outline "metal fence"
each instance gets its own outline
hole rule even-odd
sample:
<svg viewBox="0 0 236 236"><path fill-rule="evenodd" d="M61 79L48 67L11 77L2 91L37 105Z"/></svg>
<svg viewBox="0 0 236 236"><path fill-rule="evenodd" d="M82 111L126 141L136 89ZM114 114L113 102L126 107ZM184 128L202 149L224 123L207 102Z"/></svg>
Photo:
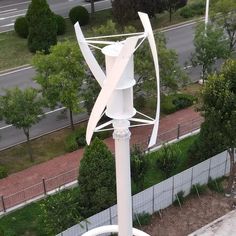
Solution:
<svg viewBox="0 0 236 236"><path fill-rule="evenodd" d="M40 182L13 194L6 196L0 196L0 213L4 213L4 212L13 210L24 205L42 198L52 191L66 185L67 184L76 181L78 176L78 167L69 171L48 179L43 179ZM158 141L156 146L158 146L165 142L181 138L182 137L187 134L190 134L199 128L203 120L202 116L198 118L184 123L178 124L175 128L159 134L158 137ZM149 137L141 137L140 139L132 140L135 141L131 144L137 144L146 148L148 141Z"/></svg>
<svg viewBox="0 0 236 236"><path fill-rule="evenodd" d="M146 213L152 214L161 210L169 206L177 199L177 195L180 191L184 191L185 196L189 194L192 187L197 184L203 185L208 183L209 178L214 179L221 177L229 173L230 167L230 162L228 153L225 151L180 173L161 182L133 196L132 197L132 201L133 217L134 219L139 215L137 214ZM91 229L104 225L117 224L117 206L115 205L97 214L90 217L81 223L76 225L57 235L58 236L79 236Z"/></svg>

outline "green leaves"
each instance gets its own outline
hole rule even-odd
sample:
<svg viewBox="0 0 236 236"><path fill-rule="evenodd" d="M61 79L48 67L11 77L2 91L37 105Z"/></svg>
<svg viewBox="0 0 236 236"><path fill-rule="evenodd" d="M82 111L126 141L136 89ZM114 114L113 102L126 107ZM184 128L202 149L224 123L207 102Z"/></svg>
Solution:
<svg viewBox="0 0 236 236"><path fill-rule="evenodd" d="M80 100L79 92L81 88L83 80L85 77L85 65L81 53L77 44L73 43L66 41L68 42L59 43L51 48L49 55L45 55L41 53L37 53L33 59L33 63L36 68L37 74L35 78L34 78L41 86L42 95L46 98L50 107L54 107L58 104L62 105L69 109L71 112L78 112L82 110L82 108L79 104ZM74 121L71 118L72 126Z"/></svg>
<svg viewBox="0 0 236 236"><path fill-rule="evenodd" d="M205 28L204 24L201 24L197 26L194 39L195 52L192 55L192 60L193 66L201 65L202 69L203 79L206 79L207 75L211 73L212 72L212 68L215 63L218 59L226 59L229 55L229 43L226 37L225 37L223 29L218 28L214 25L208 24L205 32Z"/></svg>
<svg viewBox="0 0 236 236"><path fill-rule="evenodd" d="M116 198L115 172L115 163L114 158L111 153L103 142L97 138L91 143L91 145L86 147L83 158L80 163L79 175L78 180L80 188L80 192L79 199L80 205L83 206L82 212L84 217L88 217L95 213L105 209L113 204Z"/></svg>
<svg viewBox="0 0 236 236"><path fill-rule="evenodd" d="M23 91L18 88L15 88L10 90L6 90L6 95L2 96L0 99L0 106L2 118L4 119L7 124L11 124L17 128L19 129L23 128L24 129L29 129L32 125L37 123L40 119L39 115L43 114L42 108L44 103L43 99L39 96L36 90L31 88L28 88Z"/></svg>

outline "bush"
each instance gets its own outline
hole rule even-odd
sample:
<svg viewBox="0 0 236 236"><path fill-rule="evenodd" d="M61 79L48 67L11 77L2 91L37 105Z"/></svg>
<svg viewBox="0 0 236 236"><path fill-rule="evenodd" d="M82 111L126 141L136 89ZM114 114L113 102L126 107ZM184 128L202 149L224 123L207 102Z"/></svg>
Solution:
<svg viewBox="0 0 236 236"><path fill-rule="evenodd" d="M55 15L55 17L57 25L57 35L63 35L65 33L66 29L66 25L65 20L62 16L58 15Z"/></svg>
<svg viewBox="0 0 236 236"><path fill-rule="evenodd" d="M87 9L82 6L79 6L72 8L69 13L69 17L72 23L74 24L78 21L81 26L85 25L89 23L89 14L87 10Z"/></svg>
<svg viewBox="0 0 236 236"><path fill-rule="evenodd" d="M19 36L23 38L27 38L29 33L29 28L28 23L26 19L26 17L18 17L15 22L14 27L15 31Z"/></svg>
<svg viewBox="0 0 236 236"><path fill-rule="evenodd" d="M185 18L189 18L194 16L203 15L205 11L205 3L203 1L200 1L196 2L192 4L188 5L184 7L180 10L180 15Z"/></svg>
<svg viewBox="0 0 236 236"><path fill-rule="evenodd" d="M179 206L180 203L182 205L184 202L184 191L181 191L177 193L177 196L174 202L173 203L174 206Z"/></svg>
<svg viewBox="0 0 236 236"><path fill-rule="evenodd" d="M143 186L144 180L144 176L147 169L147 160L144 153L139 146L135 145L131 151L131 159L130 157L131 163L131 177L134 182L135 183L136 183L138 187L142 188Z"/></svg>
<svg viewBox="0 0 236 236"><path fill-rule="evenodd" d="M192 195L198 195L199 193L199 195L204 193L205 191L206 193L207 187L206 185L195 184L197 185L193 185L191 188L190 193Z"/></svg>
<svg viewBox="0 0 236 236"><path fill-rule="evenodd" d="M184 94L176 94L174 100L173 98L173 103L175 106L176 110L178 110L186 108L193 105L194 97L190 95Z"/></svg>
<svg viewBox="0 0 236 236"><path fill-rule="evenodd" d="M178 164L180 160L181 151L177 145L164 145L164 147L159 150L157 154L157 158L156 163L157 167L163 171L166 176L166 177L170 177L172 172L174 171Z"/></svg>
<svg viewBox="0 0 236 236"><path fill-rule="evenodd" d="M144 212L136 215L135 214L135 218L133 222L133 225L136 227L147 225L149 225L151 222L151 215L147 213Z"/></svg>
<svg viewBox="0 0 236 236"><path fill-rule="evenodd" d="M37 51L42 51L49 54L49 50L51 46L56 44L57 42L57 25L54 13L51 11L49 6L46 0L32 0L28 8L28 10L26 14L26 19L29 25L28 46L29 50L34 53Z"/></svg>
<svg viewBox="0 0 236 236"><path fill-rule="evenodd" d="M7 170L4 166L0 166L0 179L4 178L8 176Z"/></svg>
<svg viewBox="0 0 236 236"><path fill-rule="evenodd" d="M161 101L161 111L166 114L169 114L179 110L190 106L193 105L193 102L195 98L191 95L185 94L173 94L166 96L162 96Z"/></svg>
<svg viewBox="0 0 236 236"><path fill-rule="evenodd" d="M218 178L214 180L213 181L210 177L207 185L210 190L221 193L225 191L224 190L222 182L222 178Z"/></svg>
<svg viewBox="0 0 236 236"><path fill-rule="evenodd" d="M161 101L161 112L165 113L166 114L170 114L176 111L176 108L172 101L173 101L172 96L162 96Z"/></svg>
<svg viewBox="0 0 236 236"><path fill-rule="evenodd" d="M180 15L184 18L189 18L194 16L194 12L190 6L188 5L184 7L180 10Z"/></svg>
<svg viewBox="0 0 236 236"><path fill-rule="evenodd" d="M86 128L84 127L80 127L73 132L68 135L65 140L65 151L68 152L72 152L78 149L79 148L84 147L86 144L86 137L85 139L86 133Z"/></svg>

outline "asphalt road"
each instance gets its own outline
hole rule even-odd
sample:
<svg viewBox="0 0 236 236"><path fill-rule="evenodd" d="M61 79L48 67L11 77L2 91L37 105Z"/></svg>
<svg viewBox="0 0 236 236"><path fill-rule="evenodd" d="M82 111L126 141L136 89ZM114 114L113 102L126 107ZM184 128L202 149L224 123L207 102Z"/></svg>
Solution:
<svg viewBox="0 0 236 236"><path fill-rule="evenodd" d="M194 49L193 42L192 44L193 39L194 31L195 24L190 23L184 26L180 26L170 29L163 31L167 39L167 46L176 50L179 55L179 62L182 67L184 66L186 61L189 61L190 56ZM0 74L0 95L4 93L4 89L13 87L18 86L21 88L32 87L36 87L38 86L32 79L35 74L35 70L31 66L23 68L13 71L7 72ZM31 137L36 137L44 133L69 125L69 121L66 116L61 115L61 111L56 111L55 113L51 113L43 119L36 125L32 127ZM0 125L0 149L3 149L11 145L24 141L25 139L23 132L12 127L2 128L6 125L2 122ZM186 71L192 76L192 80L198 80L200 73L200 69L190 68ZM75 121L77 121L82 117L80 116L75 116ZM86 115L82 115L83 119Z"/></svg>
<svg viewBox="0 0 236 236"><path fill-rule="evenodd" d="M14 27L14 23L17 17L25 15L28 8L28 6L31 1L17 0L0 0L0 33L12 30ZM90 13L91 4L86 2L84 1L86 0L48 0L48 2L52 11L64 17L68 17L69 10L73 7L76 6L81 5L87 8ZM95 2L95 11L103 10L111 7L111 3L110 0L100 0L102 1Z"/></svg>

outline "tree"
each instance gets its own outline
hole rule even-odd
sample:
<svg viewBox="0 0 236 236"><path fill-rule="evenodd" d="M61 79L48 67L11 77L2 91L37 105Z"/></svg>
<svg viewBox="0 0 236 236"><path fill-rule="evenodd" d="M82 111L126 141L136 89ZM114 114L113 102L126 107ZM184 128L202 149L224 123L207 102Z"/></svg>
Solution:
<svg viewBox="0 0 236 236"><path fill-rule="evenodd" d="M33 59L33 63L36 69L37 73L36 77L34 78L41 86L41 90L42 94L47 100L50 107L54 107L60 103L68 109L69 109L70 117L71 129L74 130L73 112L78 112L82 110L80 103L79 91L85 76L85 68L82 55L78 47L75 43L71 43L67 41L68 42L59 43L51 48L49 56L42 53L37 53Z"/></svg>
<svg viewBox="0 0 236 236"><path fill-rule="evenodd" d="M230 175L227 192L229 193L231 192L234 176L236 169L234 162L234 150L236 143L236 60L228 60L224 65L222 70L219 75L214 75L210 77L202 92L202 104L201 108L203 112L205 119L211 126L216 128L218 133L222 138L219 139L219 146L223 144L228 150L230 157ZM216 142L215 145L218 145Z"/></svg>
<svg viewBox="0 0 236 236"><path fill-rule="evenodd" d="M131 177L133 181L141 192L142 188L143 190L144 180L144 176L147 169L147 159L144 152L143 152L139 146L135 145L131 151L131 156L130 161L131 159Z"/></svg>
<svg viewBox="0 0 236 236"><path fill-rule="evenodd" d="M81 211L84 217L88 217L95 213L105 209L110 206L115 202L116 196L115 163L114 158L111 153L103 142L96 137L91 144L85 148L83 158L80 163L78 182L80 187L79 202L81 207Z"/></svg>
<svg viewBox="0 0 236 236"><path fill-rule="evenodd" d="M57 42L57 24L54 13L50 10L49 5L48 5L46 0L32 0L28 8L28 10L26 14L26 18L28 22L29 28L28 42L28 46L30 51L35 53L37 51L43 51L47 54L51 45L55 45Z"/></svg>
<svg viewBox="0 0 236 236"><path fill-rule="evenodd" d="M225 36L223 31L224 30L219 28L214 25L208 24L206 31L204 24L200 24L196 29L194 40L195 51L192 55L192 60L193 66L198 66L199 64L202 68L202 75L203 81L205 80L210 73L212 73L214 64L215 64L218 59L225 59L227 58L229 54L229 50L228 41Z"/></svg>
<svg viewBox="0 0 236 236"><path fill-rule="evenodd" d="M32 152L30 141L30 128L39 121L41 117L39 117L43 112L42 110L44 103L43 99L39 95L36 90L32 88L28 88L23 91L18 88L15 88L10 90L6 90L6 94L0 98L0 111L2 118L7 124L11 124L18 129L22 129L27 139L27 144L29 156L31 161L34 161L33 157Z"/></svg>
<svg viewBox="0 0 236 236"><path fill-rule="evenodd" d="M160 2L161 4L163 9L168 11L169 13L169 20L171 23L172 17L173 12L174 12L178 9L185 6L187 4L187 0L161 0Z"/></svg>
<svg viewBox="0 0 236 236"><path fill-rule="evenodd" d="M230 45L230 51L233 51L234 47L236 44L236 13L235 8L236 10L236 4L235 0L219 0L221 1L217 1L213 8L213 15L214 13L213 21L214 21L220 26L222 25L226 32L228 36ZM217 13L221 13L219 17L217 14Z"/></svg>
<svg viewBox="0 0 236 236"><path fill-rule="evenodd" d="M157 34L155 37L157 48L158 55L159 59L160 73L160 78L161 88L163 92L171 91L175 91L179 87L186 83L187 79L186 75L180 67L178 63L178 59L177 55L175 51L166 47L166 40L162 34ZM138 77L138 87L135 88L141 89L141 86L147 92L148 96L153 96L153 94L156 94L156 83L154 66L152 57L148 42L144 42L136 52L135 62L135 66Z"/></svg>
<svg viewBox="0 0 236 236"><path fill-rule="evenodd" d="M55 235L76 224L77 224L83 220L83 219L80 214L79 208L79 203L77 199L78 197L78 190L77 192L75 188L73 191L64 190L59 192L55 195L51 196L49 196L43 200L40 204L40 206L42 213L39 217L43 224L44 225L43 230L46 235Z"/></svg>

